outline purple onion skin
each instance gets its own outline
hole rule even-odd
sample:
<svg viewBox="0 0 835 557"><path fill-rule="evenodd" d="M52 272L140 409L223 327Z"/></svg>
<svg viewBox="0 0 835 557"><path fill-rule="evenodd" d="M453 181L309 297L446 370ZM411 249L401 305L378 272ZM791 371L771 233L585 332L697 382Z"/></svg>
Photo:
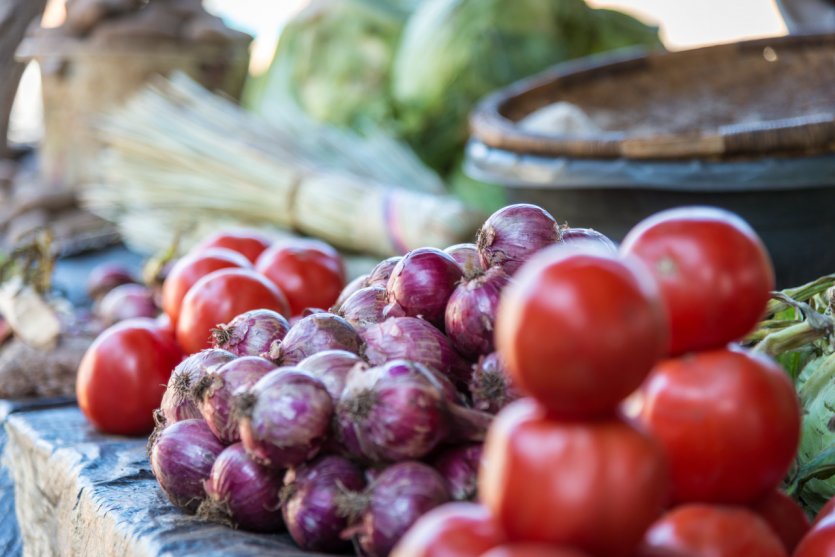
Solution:
<svg viewBox="0 0 835 557"><path fill-rule="evenodd" d="M446 480L448 489L452 499L459 501L475 501L477 494L477 479L482 453L482 444L477 443L458 446L447 449L433 459L432 465Z"/></svg>
<svg viewBox="0 0 835 557"><path fill-rule="evenodd" d="M463 272L465 278L471 278L484 271L480 259L478 250L476 245L472 243L462 243L445 248L444 252L450 255L456 261Z"/></svg>
<svg viewBox="0 0 835 557"><path fill-rule="evenodd" d="M436 507L450 500L445 480L438 472L429 466L418 462L405 461L392 465L381 472L370 487L370 500L357 531L358 543L367 557L386 557L398 541L421 516Z"/></svg>
<svg viewBox="0 0 835 557"><path fill-rule="evenodd" d="M562 240L568 244L576 242L590 242L597 246L612 254L617 253L617 246L613 241L603 234L593 229L583 228L577 228L561 227L561 234Z"/></svg>
<svg viewBox="0 0 835 557"><path fill-rule="evenodd" d="M369 275L365 274L357 277L351 281L344 287L333 306L330 308L331 312L336 313L338 312L342 305L352 294L361 289L367 287L367 280Z"/></svg>
<svg viewBox="0 0 835 557"><path fill-rule="evenodd" d="M365 345L365 358L373 365L380 365L395 359L404 359L420 363L436 370L450 378L456 385L465 387L469 382L472 371L468 364L454 349L448 337L426 321L412 317L389 318L381 323L371 326L360 332Z"/></svg>
<svg viewBox="0 0 835 557"><path fill-rule="evenodd" d="M308 357L298 364L297 368L308 373L322 382L334 402L338 401L344 389L349 372L357 365L364 362L360 357L353 353L342 350L326 350Z"/></svg>
<svg viewBox="0 0 835 557"><path fill-rule="evenodd" d="M377 264L368 275L366 282L366 286L372 286L377 285L386 286L394 269L401 260L403 256L394 256L386 259Z"/></svg>
<svg viewBox="0 0 835 557"><path fill-rule="evenodd" d="M328 313L315 313L301 319L293 325L282 341L273 343L269 355L271 360L282 366L294 366L309 356L325 350L344 350L358 354L361 348L362 342L356 330L344 318Z"/></svg>
<svg viewBox="0 0 835 557"><path fill-rule="evenodd" d="M558 224L548 212L538 206L529 204L517 204L504 207L491 215L478 232L477 243L481 264L484 269L494 266L501 266L507 274L512 276L520 266L536 252L561 240L561 232Z"/></svg>
<svg viewBox="0 0 835 557"><path fill-rule="evenodd" d="M408 317L421 317L442 330L444 323L444 313L448 299L463 276L462 270L451 256L435 248L418 248L405 255L397 264L392 272L386 287L389 295L389 302L397 303Z"/></svg>
<svg viewBox="0 0 835 557"><path fill-rule="evenodd" d="M481 355L488 354L494 350L494 325L501 292L511 279L501 267L493 267L481 275L465 281L458 285L450 298L445 311L445 319L446 333L459 353L472 360Z"/></svg>
<svg viewBox="0 0 835 557"><path fill-rule="evenodd" d="M247 389L276 368L274 364L268 360L253 355L236 359L222 366L214 372L208 373L195 386L194 392L201 414L214 434L226 445L240 441L239 429L237 416L233 414L233 396L238 392Z"/></svg>
<svg viewBox="0 0 835 557"><path fill-rule="evenodd" d="M124 284L136 283L136 279L130 269L120 264L114 263L104 263L94 267L88 275L86 288L88 294L91 299L95 300L101 297L117 286Z"/></svg>
<svg viewBox="0 0 835 557"><path fill-rule="evenodd" d="M358 290L343 303L339 310L338 314L351 324L356 330L360 331L370 326L381 322L390 317L404 317L406 312L396 303L389 303L387 290L384 286L376 285Z"/></svg>
<svg viewBox="0 0 835 557"><path fill-rule="evenodd" d="M194 386L209 372L214 372L222 366L236 358L236 356L224 350L216 349L206 349L190 356L175 367L168 382L166 390L163 396L158 414L157 422L161 425L169 425L183 420L195 418L203 420L203 418L193 393Z"/></svg>
<svg viewBox="0 0 835 557"><path fill-rule="evenodd" d="M102 322L106 327L127 319L139 317L155 318L160 312L155 301L153 292L144 285L136 284L123 284L115 287L107 292L99 301L97 308L97 312Z"/></svg>
<svg viewBox="0 0 835 557"><path fill-rule="evenodd" d="M202 419L189 419L175 423L164 429L157 429L149 441L149 453L152 472L171 502L178 507L194 513L205 499L204 480L208 479L215 460L224 449L224 445L215 437Z"/></svg>
<svg viewBox="0 0 835 557"><path fill-rule="evenodd" d="M213 347L227 350L237 356L261 356L269 351L273 342L282 340L290 329L290 325L286 318L275 311L264 309L255 309L236 316L230 323L220 325L212 331Z"/></svg>
<svg viewBox="0 0 835 557"><path fill-rule="evenodd" d="M494 352L480 359L474 367L474 372L469 387L474 408L478 410L492 414L496 414L504 407L522 396L512 384L504 366L499 357L498 353Z"/></svg>
<svg viewBox="0 0 835 557"><path fill-rule="evenodd" d="M284 471L269 469L258 464L248 456L241 443L236 443L225 448L216 459L205 485L207 500L198 510L198 514L205 517L231 523L236 527L249 531L272 533L279 531L283 524L279 497Z"/></svg>
<svg viewBox="0 0 835 557"><path fill-rule="evenodd" d="M351 461L343 457L330 455L321 457L312 462L303 464L288 471L285 477L283 516L288 532L296 543L304 550L340 553L350 550L350 542L341 538L340 534L348 525L347 515L339 505L347 492L361 492L366 486L363 470Z"/></svg>
<svg viewBox="0 0 835 557"><path fill-rule="evenodd" d="M264 376L248 390L235 397L236 410L241 417L239 423L241 440L249 455L260 464L275 469L285 468L297 465L316 456L328 436L334 408L334 404L327 390L322 382L309 374L294 368L280 368Z"/></svg>

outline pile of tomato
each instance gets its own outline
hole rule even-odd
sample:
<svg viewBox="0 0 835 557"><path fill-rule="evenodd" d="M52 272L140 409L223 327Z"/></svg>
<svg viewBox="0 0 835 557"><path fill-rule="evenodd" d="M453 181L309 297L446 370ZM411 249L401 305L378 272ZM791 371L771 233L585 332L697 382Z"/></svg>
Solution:
<svg viewBox="0 0 835 557"><path fill-rule="evenodd" d="M792 463L800 436L800 407L791 381L777 363L738 344L760 319L775 283L772 265L763 244L747 223L725 211L707 208L684 208L662 212L638 224L627 236L616 255L560 246L545 249L525 264L501 297L495 332L496 345L514 383L528 396L501 410L489 430L479 474L479 503L456 503L436 508L418 521L391 554L395 557L665 557L831 557L835 555L835 512L831 501L811 530L802 509L779 488Z"/></svg>
<svg viewBox="0 0 835 557"><path fill-rule="evenodd" d="M272 309L290 318L298 315L306 308L328 308L335 302L345 283L344 265L338 252L323 242L305 239L276 240L254 230L234 229L219 232L206 239L177 261L167 274L160 293L160 304L164 312L158 319L138 318L123 321L106 330L95 340L80 364L76 388L79 407L95 427L106 433L140 436L153 430L153 412L159 405L172 369L187 355L211 347L211 330L219 324L227 322L239 314L254 309Z"/></svg>

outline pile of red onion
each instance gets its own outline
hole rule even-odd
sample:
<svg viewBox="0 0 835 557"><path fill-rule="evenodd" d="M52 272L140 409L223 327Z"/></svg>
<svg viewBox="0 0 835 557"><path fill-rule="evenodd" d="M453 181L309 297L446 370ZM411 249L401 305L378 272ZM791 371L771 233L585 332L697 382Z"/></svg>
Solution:
<svg viewBox="0 0 835 557"><path fill-rule="evenodd" d="M615 245L594 230L562 228L544 209L531 205L513 205L496 212L485 222L475 244L459 244L446 249L422 248L385 260L347 285L330 311L311 308L292 324L272 310L251 310L214 329L214 348L192 355L174 370L157 416L158 426L149 443L152 470L171 502L186 511L242 529L260 532L286 531L303 550L342 552L358 547L366 555L384 557L420 515L449 500L475 500L482 439L494 413L519 396L494 350L493 329L499 298L520 265L535 252L557 242L592 242L605 247Z"/></svg>

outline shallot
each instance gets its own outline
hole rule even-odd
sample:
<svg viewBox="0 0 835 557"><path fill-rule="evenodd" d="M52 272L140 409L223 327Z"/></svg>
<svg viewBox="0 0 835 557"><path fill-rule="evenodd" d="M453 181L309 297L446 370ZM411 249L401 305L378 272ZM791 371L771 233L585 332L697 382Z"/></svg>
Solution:
<svg viewBox="0 0 835 557"><path fill-rule="evenodd" d="M519 267L536 252L561 240L560 228L553 216L540 207L530 204L516 204L504 207L491 215L478 232L477 241L481 264L485 269L492 266L501 266L507 274L512 276Z"/></svg>
<svg viewBox="0 0 835 557"><path fill-rule="evenodd" d="M471 278L485 270L481 263L477 246L472 243L462 243L445 248L443 251L448 254L456 261L463 272L465 278Z"/></svg>
<svg viewBox="0 0 835 557"><path fill-rule="evenodd" d="M450 298L445 311L445 320L446 332L458 352L471 359L494 351L493 329L500 296L503 289L511 280L501 267L492 267L483 273L458 285Z"/></svg>
<svg viewBox="0 0 835 557"><path fill-rule="evenodd" d="M183 420L194 418L203 418L194 396L194 388L197 384L207 373L216 371L221 366L235 359L234 355L224 350L216 349L206 349L188 357L175 367L170 377L159 408L155 415L158 425L168 425Z"/></svg>
<svg viewBox="0 0 835 557"><path fill-rule="evenodd" d="M513 385L504 365L501 360L498 353L494 352L480 359L474 367L474 371L469 386L474 408L494 414L513 401L521 397L520 393Z"/></svg>
<svg viewBox="0 0 835 557"><path fill-rule="evenodd" d="M366 286L370 286L379 285L386 286L393 271L402 258L401 256L393 256L378 263L369 274L366 282Z"/></svg>
<svg viewBox="0 0 835 557"><path fill-rule="evenodd" d="M107 292L99 301L97 308L97 312L102 322L106 326L135 317L156 317L159 313L159 309L156 305L153 292L144 285L128 283L116 286Z"/></svg>
<svg viewBox="0 0 835 557"><path fill-rule="evenodd" d="M334 401L338 401L344 388L348 374L352 368L363 361L358 355L342 350L326 350L307 357L298 364L297 368L308 373L322 382Z"/></svg>
<svg viewBox="0 0 835 557"><path fill-rule="evenodd" d="M477 491L477 478L482 452L482 444L476 443L457 446L447 449L438 455L432 462L433 467L445 478L451 496L454 500L465 501L472 501L476 499Z"/></svg>
<svg viewBox="0 0 835 557"><path fill-rule="evenodd" d="M328 313L314 313L301 319L293 325L285 336L283 340L273 342L269 352L269 358L281 366L292 366L297 364L307 357L324 350L339 349L359 354L362 342L356 330L344 318Z"/></svg>
<svg viewBox="0 0 835 557"><path fill-rule="evenodd" d="M255 309L239 315L227 324L223 324L212 330L213 347L227 350L238 356L260 356L269 352L271 344L276 341L281 341L290 329L290 325L286 318L277 312L266 309Z"/></svg>
<svg viewBox="0 0 835 557"><path fill-rule="evenodd" d="M389 296L389 302L397 303L408 316L421 317L439 328L443 328L444 312L448 299L463 276L462 270L451 256L435 248L418 248L405 255L394 268L386 286Z"/></svg>
<svg viewBox="0 0 835 557"><path fill-rule="evenodd" d="M406 314L397 303L389 303L387 290L384 286L376 285L358 290L346 300L339 309L338 314L351 324L356 330L360 331L370 326L383 321L390 317L402 317Z"/></svg>

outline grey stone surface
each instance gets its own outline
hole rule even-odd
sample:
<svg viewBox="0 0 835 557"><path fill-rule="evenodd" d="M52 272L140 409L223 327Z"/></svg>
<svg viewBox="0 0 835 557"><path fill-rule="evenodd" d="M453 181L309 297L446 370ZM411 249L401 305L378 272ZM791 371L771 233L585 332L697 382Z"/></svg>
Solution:
<svg viewBox="0 0 835 557"><path fill-rule="evenodd" d="M156 483L146 456L144 440L100 435L92 429L75 406L12 414L6 421L7 444L4 457L16 487L16 507L26 556L141 557L236 556L276 555L284 557L297 557L316 555L300 551L286 534L266 535L243 532L203 521L183 513L170 504Z"/></svg>

